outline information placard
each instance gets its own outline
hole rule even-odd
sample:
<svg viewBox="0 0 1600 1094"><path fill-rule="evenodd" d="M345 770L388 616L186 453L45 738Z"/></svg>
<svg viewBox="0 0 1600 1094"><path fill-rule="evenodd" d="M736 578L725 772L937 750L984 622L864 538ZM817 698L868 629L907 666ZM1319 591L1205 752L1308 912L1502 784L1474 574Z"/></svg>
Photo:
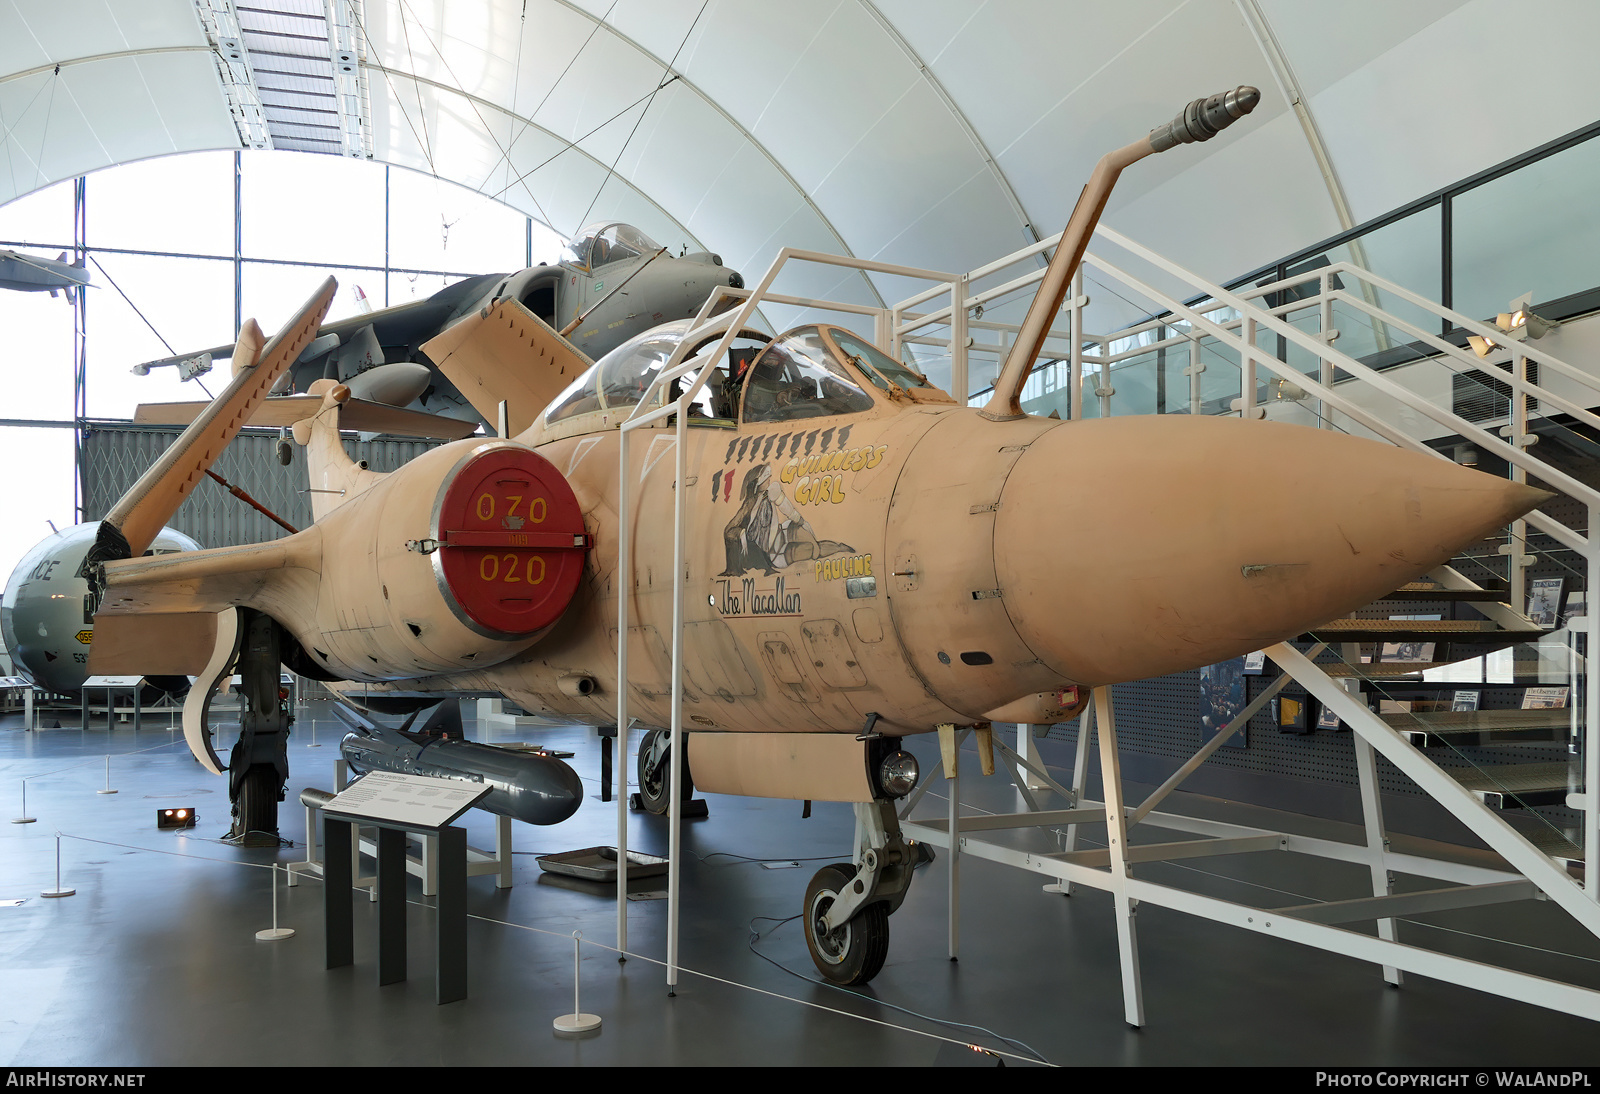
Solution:
<svg viewBox="0 0 1600 1094"><path fill-rule="evenodd" d="M381 771L372 771L330 800L323 808L324 812L338 814L346 817L420 828L439 828L450 824L489 793L492 787L479 784Z"/></svg>

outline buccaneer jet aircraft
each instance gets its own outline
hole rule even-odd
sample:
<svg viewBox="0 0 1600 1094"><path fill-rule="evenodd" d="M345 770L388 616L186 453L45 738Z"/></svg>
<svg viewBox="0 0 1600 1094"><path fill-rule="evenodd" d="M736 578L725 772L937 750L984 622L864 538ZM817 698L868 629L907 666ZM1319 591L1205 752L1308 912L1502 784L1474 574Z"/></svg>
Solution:
<svg viewBox="0 0 1600 1094"><path fill-rule="evenodd" d="M768 339L746 326L771 274L735 314L648 330L590 366L515 298L464 319L425 348L481 410L506 402L511 436L454 441L385 476L352 464L336 433L350 390L330 377L311 385L317 404L293 429L308 451L316 523L274 542L148 558L141 554L231 425L247 417L314 333L332 281L107 515L85 566L99 606L91 666L108 673L205 666L185 710L185 731L203 764L220 772L200 701L230 661L274 684L280 661L331 681L335 689L384 689L418 703L464 690L498 692L534 711L589 724L655 726L640 748L641 794L657 810L687 775L709 792L854 803L863 839L859 863L827 866L810 881L801 911L816 967L838 984L871 980L888 954L888 917L906 898L917 856L902 837L894 805L917 781L902 737L993 722L1057 722L1083 709L1090 688L1200 667L1288 639L1391 591L1537 503L1544 493L1414 452L1326 430L1234 418L1144 416L1068 421L1023 415L1017 401L1118 171L1144 155L1210 136L1251 109L1259 95L1246 87L1192 103L1171 123L1102 160L1067 228L987 406L968 407L861 336L817 323ZM228 770L241 818L272 825L284 725L250 714ZM1246 502L1217 501L1216 474L1249 466L1258 488ZM682 676L667 651L681 625ZM399 763L425 745L392 741Z"/></svg>

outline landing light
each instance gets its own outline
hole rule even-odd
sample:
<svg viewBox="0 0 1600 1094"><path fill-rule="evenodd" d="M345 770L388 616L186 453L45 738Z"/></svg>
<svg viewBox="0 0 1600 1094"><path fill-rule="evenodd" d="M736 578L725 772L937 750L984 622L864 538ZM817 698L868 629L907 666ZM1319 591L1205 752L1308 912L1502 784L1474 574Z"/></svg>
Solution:
<svg viewBox="0 0 1600 1094"><path fill-rule="evenodd" d="M920 774L919 767L915 757L911 753L901 750L888 755L880 762L878 770L878 783L883 792L893 798L905 797L916 785Z"/></svg>

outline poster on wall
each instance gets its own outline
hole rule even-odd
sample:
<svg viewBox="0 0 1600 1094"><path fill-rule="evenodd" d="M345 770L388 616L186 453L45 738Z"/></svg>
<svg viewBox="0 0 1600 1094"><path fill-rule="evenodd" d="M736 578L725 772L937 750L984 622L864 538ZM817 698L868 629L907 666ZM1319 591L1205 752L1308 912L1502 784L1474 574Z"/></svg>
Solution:
<svg viewBox="0 0 1600 1094"><path fill-rule="evenodd" d="M1200 669L1200 717L1202 742L1208 742L1222 729L1227 726L1246 704L1245 657L1238 657ZM1244 748L1248 746L1248 726L1243 726L1224 743L1223 747Z"/></svg>
<svg viewBox="0 0 1600 1094"><path fill-rule="evenodd" d="M1564 582L1561 578L1534 579L1531 583L1527 612L1529 619L1541 628L1555 628L1560 613L1562 589Z"/></svg>
<svg viewBox="0 0 1600 1094"><path fill-rule="evenodd" d="M1552 686L1550 687L1530 687L1525 689L1521 709L1539 709L1564 708L1567 704L1568 686Z"/></svg>
<svg viewBox="0 0 1600 1094"><path fill-rule="evenodd" d="M1278 696L1272 703L1274 721L1281 733L1304 734L1312 732L1315 727L1310 721L1309 716L1310 707L1307 699L1302 697Z"/></svg>

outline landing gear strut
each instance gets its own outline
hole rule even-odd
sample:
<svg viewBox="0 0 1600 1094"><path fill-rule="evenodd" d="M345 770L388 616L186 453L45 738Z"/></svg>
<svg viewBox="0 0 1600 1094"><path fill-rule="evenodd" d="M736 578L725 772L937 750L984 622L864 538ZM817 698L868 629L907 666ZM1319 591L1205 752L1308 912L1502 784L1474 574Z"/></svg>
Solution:
<svg viewBox="0 0 1600 1094"><path fill-rule="evenodd" d="M854 805L863 838L859 867L848 863L831 864L818 871L807 887L802 914L808 948L819 973L835 984L850 985L867 983L882 969L889 945L888 917L904 901L918 858L902 837L893 801L886 798Z"/></svg>
<svg viewBox="0 0 1600 1094"><path fill-rule="evenodd" d="M241 728L239 740L232 749L228 766L230 799L233 807L233 825L228 837L247 846L276 846L278 842L278 803L282 801L288 773L287 736L293 719L280 692L281 631L270 615L241 608L243 634L238 659L238 669L241 679Z"/></svg>

